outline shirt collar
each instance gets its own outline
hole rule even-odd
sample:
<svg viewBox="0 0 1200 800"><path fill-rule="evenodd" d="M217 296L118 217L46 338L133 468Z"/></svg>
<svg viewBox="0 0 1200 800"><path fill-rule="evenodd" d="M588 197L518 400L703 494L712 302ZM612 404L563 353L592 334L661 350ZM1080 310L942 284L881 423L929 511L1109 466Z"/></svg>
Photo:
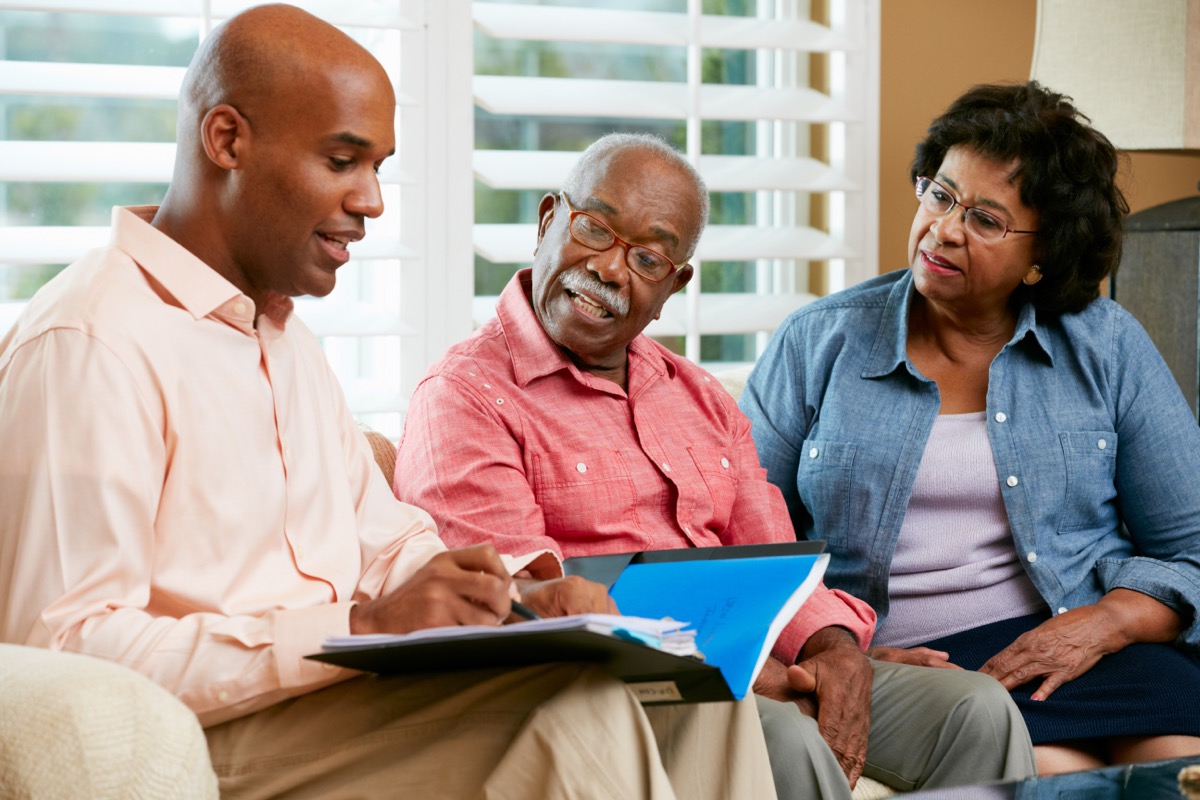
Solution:
<svg viewBox="0 0 1200 800"><path fill-rule="evenodd" d="M584 375L544 330L531 305L532 281L532 269L525 269L516 273L501 293L496 309L497 317L507 339L517 384L523 387L532 381L560 370L567 370L583 381ZM676 366L663 356L648 337L641 333L628 345L630 377L636 369L640 370L643 366L673 378Z"/></svg>
<svg viewBox="0 0 1200 800"><path fill-rule="evenodd" d="M158 210L157 206L115 207L112 214L111 246L126 253L183 308L196 319L215 316L239 328L253 329L255 309L252 301L218 272L150 223ZM280 296L270 298L262 312L279 327L283 326L293 309L292 298Z"/></svg>
<svg viewBox="0 0 1200 800"><path fill-rule="evenodd" d="M911 270L905 270L903 275L893 284L887 298L873 345L862 374L865 379L885 376L907 362L906 346L909 314L912 296L915 291ZM1039 331L1035 306L1026 302L1019 311L1017 325L1013 335L1006 348L1027 339L1044 353L1049 362L1053 365L1052 345L1044 333Z"/></svg>

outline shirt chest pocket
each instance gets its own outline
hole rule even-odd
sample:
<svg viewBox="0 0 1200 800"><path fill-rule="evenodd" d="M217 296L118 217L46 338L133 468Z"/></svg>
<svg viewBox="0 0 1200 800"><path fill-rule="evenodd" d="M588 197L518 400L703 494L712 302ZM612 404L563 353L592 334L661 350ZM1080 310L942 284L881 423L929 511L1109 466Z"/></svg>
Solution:
<svg viewBox="0 0 1200 800"><path fill-rule="evenodd" d="M801 450L797 473L797 489L804 506L813 519L815 537L834 543L846 541L851 527L851 502L853 469L856 453L856 444L813 440L805 440Z"/></svg>
<svg viewBox="0 0 1200 800"><path fill-rule="evenodd" d="M1065 493L1058 529L1060 533L1091 530L1111 530L1116 524L1115 496L1115 477L1118 436L1112 431L1061 432L1059 436L1065 464Z"/></svg>
<svg viewBox="0 0 1200 800"><path fill-rule="evenodd" d="M536 452L532 456L533 487L535 498L542 510L548 533L552 535L573 531L590 532L596 530L599 519L609 523L619 520L627 520L630 528L636 528L635 489L626 456L619 450L589 450L566 453Z"/></svg>
<svg viewBox="0 0 1200 800"><path fill-rule="evenodd" d="M728 527L736 494L735 466L729 454L717 449L689 445L688 450L695 467L700 474L708 496L701 492L696 494L695 520L697 524L703 525L718 535ZM684 492L684 486L679 491Z"/></svg>

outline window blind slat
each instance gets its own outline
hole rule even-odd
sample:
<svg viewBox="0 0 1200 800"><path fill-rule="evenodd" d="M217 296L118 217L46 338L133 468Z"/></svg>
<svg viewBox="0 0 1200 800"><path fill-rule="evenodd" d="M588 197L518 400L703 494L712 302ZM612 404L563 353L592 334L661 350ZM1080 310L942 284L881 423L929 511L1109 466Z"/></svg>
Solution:
<svg viewBox="0 0 1200 800"><path fill-rule="evenodd" d="M499 76L475 76L473 85L476 103L489 112L504 115L597 117L682 120L687 118L689 89L686 83L668 82ZM855 115L836 101L814 90L799 88L785 89L706 84L699 87L700 111L705 119L736 121L780 120L810 122L855 121Z"/></svg>
<svg viewBox="0 0 1200 800"><path fill-rule="evenodd" d="M295 299L295 312L318 337L333 336L360 337L390 335L413 336L418 333L403 321L395 309L390 309L366 302L338 302L304 297Z"/></svg>
<svg viewBox="0 0 1200 800"><path fill-rule="evenodd" d="M145 0L23 0L23 2L5 2L4 9L61 13L110 14L163 17L183 17L202 18L209 5L212 18L219 20L226 19L258 3L254 0ZM397 3L386 0L362 1L348 3L341 0L290 0L290 4L297 6L336 25L370 28L417 30L419 23L402 15Z"/></svg>
<svg viewBox="0 0 1200 800"><path fill-rule="evenodd" d="M107 64L80 64L53 62L0 61L0 93L12 94L146 99L175 101L186 69L178 67Z"/></svg>
<svg viewBox="0 0 1200 800"><path fill-rule="evenodd" d="M501 5L476 2L472 13L477 27L492 37L519 40L556 41L673 46L686 46L689 42L688 15L677 13L558 7ZM702 47L733 49L773 48L809 52L847 51L860 48L861 44L849 40L826 27L807 20L788 20L702 15L700 22L700 43Z"/></svg>

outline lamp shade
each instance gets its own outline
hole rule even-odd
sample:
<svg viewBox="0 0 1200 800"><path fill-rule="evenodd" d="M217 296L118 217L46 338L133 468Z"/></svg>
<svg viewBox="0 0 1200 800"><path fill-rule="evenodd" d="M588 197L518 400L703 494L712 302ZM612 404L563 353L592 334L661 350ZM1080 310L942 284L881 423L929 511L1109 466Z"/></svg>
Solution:
<svg viewBox="0 0 1200 800"><path fill-rule="evenodd" d="M1050 89L1072 97L1076 106L1118 147L1127 150L1177 150L1200 149L1200 0L1038 0L1037 27L1031 76Z"/></svg>

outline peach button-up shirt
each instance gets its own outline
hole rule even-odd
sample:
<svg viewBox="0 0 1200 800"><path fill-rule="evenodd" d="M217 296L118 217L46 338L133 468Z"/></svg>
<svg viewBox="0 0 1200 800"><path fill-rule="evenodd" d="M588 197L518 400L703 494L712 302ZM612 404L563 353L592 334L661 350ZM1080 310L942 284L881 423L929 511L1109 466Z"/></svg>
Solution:
<svg viewBox="0 0 1200 800"><path fill-rule="evenodd" d="M155 208L114 209L112 242L71 266L39 292L0 347L0 640L97 655L135 668L176 693L208 726L352 675L306 659L328 636L347 633L350 605L393 590L444 548L427 513L396 500L350 414L316 337L293 315L290 299L278 297L256 317L253 302L196 257L149 224Z"/></svg>

